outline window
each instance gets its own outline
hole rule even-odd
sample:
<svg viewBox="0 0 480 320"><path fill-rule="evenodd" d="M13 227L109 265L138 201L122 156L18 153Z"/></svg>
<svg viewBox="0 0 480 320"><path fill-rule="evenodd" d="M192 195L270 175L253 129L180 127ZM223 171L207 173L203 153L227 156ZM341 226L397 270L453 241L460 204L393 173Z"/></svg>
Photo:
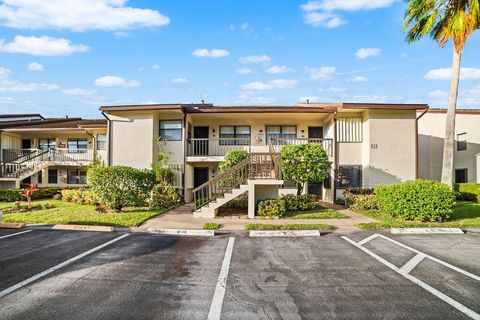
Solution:
<svg viewBox="0 0 480 320"><path fill-rule="evenodd" d="M462 134L457 134L457 151L462 151L467 150L467 146L466 133L460 133Z"/></svg>
<svg viewBox="0 0 480 320"><path fill-rule="evenodd" d="M464 168L466 169L456 169L455 172L455 183L464 183L468 182L468 169Z"/></svg>
<svg viewBox="0 0 480 320"><path fill-rule="evenodd" d="M57 169L48 169L48 184L57 184L58 182L58 173Z"/></svg>
<svg viewBox="0 0 480 320"><path fill-rule="evenodd" d="M324 179L323 184L325 189L331 189L331 177L330 172L329 172L327 177Z"/></svg>
<svg viewBox="0 0 480 320"><path fill-rule="evenodd" d="M53 138L50 138L46 139L39 139L39 148L43 150L54 149L56 146L56 140Z"/></svg>
<svg viewBox="0 0 480 320"><path fill-rule="evenodd" d="M182 120L163 120L161 121L160 122L160 130L159 135L161 140L168 141L181 141L182 139Z"/></svg>
<svg viewBox="0 0 480 320"><path fill-rule="evenodd" d="M97 145L97 150L106 150L107 148L107 142L106 135L104 134L98 134L96 139Z"/></svg>
<svg viewBox="0 0 480 320"><path fill-rule="evenodd" d="M355 187L362 187L362 166L358 165L352 165L350 166L339 166L337 176L337 187L340 189Z"/></svg>
<svg viewBox="0 0 480 320"><path fill-rule="evenodd" d="M69 152L78 153L86 152L86 151L88 147L88 142L86 138L72 138L68 139L68 148Z"/></svg>
<svg viewBox="0 0 480 320"><path fill-rule="evenodd" d="M271 138L283 140L290 139L296 139L297 136L296 131L296 126L292 126L288 125L289 126L266 126L266 144L267 142L267 145ZM286 144L286 141L278 141L277 145L278 144Z"/></svg>
<svg viewBox="0 0 480 320"><path fill-rule="evenodd" d="M220 145L250 145L250 126L220 126L220 139L225 139L220 141ZM226 139L233 139L231 140L225 140Z"/></svg>
<svg viewBox="0 0 480 320"><path fill-rule="evenodd" d="M39 171L37 175L37 182L40 184L44 183L43 182L43 178L42 171Z"/></svg>
<svg viewBox="0 0 480 320"><path fill-rule="evenodd" d="M86 170L69 169L71 170L67 170L67 183L70 184L85 184L87 183L86 178Z"/></svg>

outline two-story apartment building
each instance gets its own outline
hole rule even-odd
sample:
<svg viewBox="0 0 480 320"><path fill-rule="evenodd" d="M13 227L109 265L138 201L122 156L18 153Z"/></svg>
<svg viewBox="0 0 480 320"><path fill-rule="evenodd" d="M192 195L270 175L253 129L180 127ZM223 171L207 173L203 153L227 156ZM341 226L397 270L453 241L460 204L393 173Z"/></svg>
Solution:
<svg viewBox="0 0 480 320"><path fill-rule="evenodd" d="M283 145L313 142L321 143L326 151L331 162L331 177L336 176L336 182L331 178L309 185L306 191L316 194L328 202L342 196L343 190L348 187L372 187L381 183L390 183L415 179L418 175L417 111L427 110L429 106L422 104L376 104L345 103L341 104L300 104L292 106L218 106L207 104L173 104L106 106L100 108L109 122L109 164L133 166L139 168L150 168L157 152L156 136L164 140L172 153L171 162L181 168L183 193L186 201L200 201L200 206L215 200L212 195L218 194L218 165L228 150L245 150L252 154L252 159L256 174L254 178L258 197L271 196L272 189L268 185L275 185L279 193L295 192L287 181L283 181L275 164L275 156ZM228 190L235 195L251 190L245 184L242 190Z"/></svg>
<svg viewBox="0 0 480 320"><path fill-rule="evenodd" d="M480 109L457 109L456 115L454 160L455 182L459 183L466 182L475 182L480 183ZM419 121L419 166L420 170L419 174L420 178L436 180L441 180L444 138L445 134L446 109L429 109L427 113L422 116Z"/></svg>
<svg viewBox="0 0 480 320"><path fill-rule="evenodd" d="M102 162L107 163L107 123L106 119L89 120L78 118L45 118L37 114L23 114L19 115L0 115L0 188L18 188L22 182L39 183L39 186L79 186L86 185L86 166L92 163L95 154Z"/></svg>

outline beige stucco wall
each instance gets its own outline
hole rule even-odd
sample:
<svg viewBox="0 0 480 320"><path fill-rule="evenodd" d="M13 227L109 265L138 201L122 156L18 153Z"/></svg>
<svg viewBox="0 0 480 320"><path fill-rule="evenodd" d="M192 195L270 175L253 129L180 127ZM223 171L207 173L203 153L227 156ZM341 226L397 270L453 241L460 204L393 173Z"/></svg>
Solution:
<svg viewBox="0 0 480 320"><path fill-rule="evenodd" d="M443 151L443 145L444 141L446 113L439 113L427 112L419 121L419 125L418 129L419 135L419 178L440 180L441 178ZM454 159L454 169L468 169L468 182L478 182L477 174L478 166L478 161L476 154L480 153L480 114L464 114L460 113L456 114L455 135L466 132L467 150L461 151L457 151L455 144Z"/></svg>
<svg viewBox="0 0 480 320"><path fill-rule="evenodd" d="M387 183L392 183L415 179L416 163L415 159L416 149L416 132L415 128L416 116L415 111L406 110L402 111L369 110L364 114L367 128L364 132L364 138L362 149L364 152L365 161L363 161L363 180L364 187L372 187L378 184Z"/></svg>
<svg viewBox="0 0 480 320"><path fill-rule="evenodd" d="M480 183L480 153L476 155L476 170L477 168L476 181L474 182L479 183Z"/></svg>

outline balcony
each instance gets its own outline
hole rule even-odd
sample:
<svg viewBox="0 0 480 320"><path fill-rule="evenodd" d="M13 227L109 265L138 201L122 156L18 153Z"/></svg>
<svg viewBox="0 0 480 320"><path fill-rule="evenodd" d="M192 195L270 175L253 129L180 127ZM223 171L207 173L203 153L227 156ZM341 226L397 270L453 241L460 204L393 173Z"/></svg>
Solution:
<svg viewBox="0 0 480 320"><path fill-rule="evenodd" d="M271 138L270 140L272 148L274 153L279 153L282 147L286 145L296 145L312 143L321 144L326 153L328 157L333 157L333 139L301 138Z"/></svg>
<svg viewBox="0 0 480 320"><path fill-rule="evenodd" d="M192 138L194 139L189 139L187 149L187 156L192 157L223 157L227 152L235 150L243 150L251 152L251 145L250 138L216 138L218 139L210 138Z"/></svg>
<svg viewBox="0 0 480 320"><path fill-rule="evenodd" d="M268 145L251 145L251 140L248 138L194 138L188 140L187 151L188 161L221 161L227 152L235 150L243 150L252 153L267 153L271 151L275 153L279 153L282 147L286 145L294 145L310 143L316 143L321 144L329 157L333 156L333 139L318 139L296 138L271 138Z"/></svg>

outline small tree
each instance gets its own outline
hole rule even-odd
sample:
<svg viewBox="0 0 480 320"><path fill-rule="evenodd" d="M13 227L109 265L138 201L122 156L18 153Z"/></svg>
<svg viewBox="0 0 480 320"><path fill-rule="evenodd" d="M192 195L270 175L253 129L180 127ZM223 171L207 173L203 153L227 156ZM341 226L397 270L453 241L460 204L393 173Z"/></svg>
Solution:
<svg viewBox="0 0 480 320"><path fill-rule="evenodd" d="M156 143L158 148L157 157L156 161L152 163L152 168L154 171L156 176L157 184L164 186L171 185L175 185L175 177L178 170L170 165L171 152L168 148L165 141L161 140L159 137L155 137Z"/></svg>
<svg viewBox="0 0 480 320"><path fill-rule="evenodd" d="M242 150L233 150L226 153L223 161L220 162L218 170L220 174L227 171L242 161L249 157L249 152ZM222 180L220 183L221 186L235 186L245 178L241 173L238 173Z"/></svg>
<svg viewBox="0 0 480 320"><path fill-rule="evenodd" d="M38 183L33 184L27 183L24 188L22 192L22 193L27 199L28 204L28 208L30 209L32 208L31 199L32 195L39 190Z"/></svg>
<svg viewBox="0 0 480 320"><path fill-rule="evenodd" d="M296 182L297 188L297 195L301 195L305 183L311 183L323 181L328 175L328 171L330 164L326 153L320 144L310 143L309 144L293 145L284 146L281 151L281 161L282 175L284 180Z"/></svg>

